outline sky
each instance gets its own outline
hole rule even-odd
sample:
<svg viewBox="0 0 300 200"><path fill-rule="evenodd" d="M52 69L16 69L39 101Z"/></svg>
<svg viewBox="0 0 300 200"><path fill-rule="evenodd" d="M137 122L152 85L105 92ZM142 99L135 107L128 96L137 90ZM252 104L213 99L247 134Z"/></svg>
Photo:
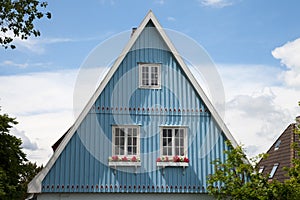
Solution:
<svg viewBox="0 0 300 200"><path fill-rule="evenodd" d="M230 131L239 144L244 145L245 151L250 157L267 151L289 124L295 122L295 117L300 115L298 104L300 97L300 1L296 0L279 1L243 0L194 0L188 1L154 0L143 1L133 0L124 1L118 0L100 0L78 1L65 0L65 1L49 1L48 9L52 14L52 20L44 19L34 23L41 32L41 37L35 38L29 38L26 42L16 38L15 42L17 50L0 49L0 99L1 113L7 113L11 116L16 118L19 123L10 132L23 140L22 146L30 161L45 165L52 154L51 146L62 136L75 121L73 110L73 95L77 77L82 65L92 50L100 44L117 35L138 26L150 9L154 12L163 28L174 30L186 35L203 47L214 62L223 83L225 95L225 113L224 120Z"/></svg>

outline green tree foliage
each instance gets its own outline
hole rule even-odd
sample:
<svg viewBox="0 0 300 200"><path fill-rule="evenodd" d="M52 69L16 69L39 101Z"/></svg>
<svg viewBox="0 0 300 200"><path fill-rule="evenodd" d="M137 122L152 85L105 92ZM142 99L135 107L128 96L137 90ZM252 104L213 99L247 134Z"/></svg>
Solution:
<svg viewBox="0 0 300 200"><path fill-rule="evenodd" d="M209 193L213 195L218 199L234 199L238 200L249 199L268 199L269 194L268 189L268 181L266 177L259 173L256 173L256 169L250 163L247 159L241 146L237 146L236 148L233 148L229 141L227 144L231 147L230 150L226 151L225 152L227 158L225 162L218 160L213 161L215 169L215 173L208 177L208 189ZM258 158L252 159L257 161Z"/></svg>
<svg viewBox="0 0 300 200"><path fill-rule="evenodd" d="M43 12L39 10L47 8L47 2L41 2L37 0L0 0L0 7L1 8L0 15L0 27L1 31L0 40L0 44L5 48L11 47L13 50L16 46L11 44L15 38L13 37L18 37L25 41L29 36L33 35L36 37L40 36L40 31L35 28L34 23L37 19L41 19L46 16L49 20L51 17L51 12Z"/></svg>
<svg viewBox="0 0 300 200"><path fill-rule="evenodd" d="M9 134L9 130L13 125L17 124L15 118L11 118L6 114L2 114L4 115L0 115L0 199L25 199L26 195L27 185L30 180L40 171L42 167L38 167L37 165L30 162L26 159L26 154L23 152L21 147L22 141L14 136Z"/></svg>

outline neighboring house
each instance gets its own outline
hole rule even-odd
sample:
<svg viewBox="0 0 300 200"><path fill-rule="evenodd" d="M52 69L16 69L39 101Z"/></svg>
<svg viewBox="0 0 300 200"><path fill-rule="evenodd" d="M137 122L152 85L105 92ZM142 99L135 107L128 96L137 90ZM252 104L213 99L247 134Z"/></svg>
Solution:
<svg viewBox="0 0 300 200"><path fill-rule="evenodd" d="M292 145L296 143L300 144L299 141L299 137L297 133L295 131L297 127L297 123L293 123L288 126L285 130L279 137L267 152L268 155L267 158L264 158L259 161L258 166L259 172L268 175L270 181L275 179L281 182L284 182L284 180L288 179L287 172L284 168L288 168L292 167L292 159L296 158L297 154L297 152L293 149ZM297 119L300 119L300 117L297 117Z"/></svg>
<svg viewBox="0 0 300 200"><path fill-rule="evenodd" d="M236 142L196 80L151 11L150 10L140 25L132 35L124 50L115 62L82 112L73 125L61 139L53 146L54 154L44 168L29 184L28 191L36 199L170 199L209 199L213 197L207 195L207 175L214 173L214 168L211 162L217 159L224 161L225 157L224 151L229 149L225 141L230 140L234 147Z"/></svg>

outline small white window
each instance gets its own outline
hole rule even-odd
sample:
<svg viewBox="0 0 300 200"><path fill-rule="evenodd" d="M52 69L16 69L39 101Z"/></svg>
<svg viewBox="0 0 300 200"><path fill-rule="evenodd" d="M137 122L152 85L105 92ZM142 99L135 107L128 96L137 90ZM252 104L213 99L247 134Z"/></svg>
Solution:
<svg viewBox="0 0 300 200"><path fill-rule="evenodd" d="M270 174L269 177L271 180L274 176L274 174L275 174L277 169L279 165L279 163L275 163L277 164L274 164Z"/></svg>
<svg viewBox="0 0 300 200"><path fill-rule="evenodd" d="M187 156L187 128L179 127L162 127L161 130L161 137L160 141L161 151L161 156L164 157L168 156L167 157L171 158L175 156Z"/></svg>
<svg viewBox="0 0 300 200"><path fill-rule="evenodd" d="M264 169L264 166L261 166L259 169L258 173L262 173Z"/></svg>
<svg viewBox="0 0 300 200"><path fill-rule="evenodd" d="M112 154L118 156L125 156L129 158L140 155L140 151L139 132L139 127L137 126L122 126L117 125L119 126L113 126L112 141Z"/></svg>
<svg viewBox="0 0 300 200"><path fill-rule="evenodd" d="M281 142L281 140L278 140L275 145L274 150L275 151L279 149Z"/></svg>
<svg viewBox="0 0 300 200"><path fill-rule="evenodd" d="M151 89L151 88L155 89L159 89L160 88L161 78L161 64L153 63L140 63L139 66L139 84L140 88L147 88Z"/></svg>

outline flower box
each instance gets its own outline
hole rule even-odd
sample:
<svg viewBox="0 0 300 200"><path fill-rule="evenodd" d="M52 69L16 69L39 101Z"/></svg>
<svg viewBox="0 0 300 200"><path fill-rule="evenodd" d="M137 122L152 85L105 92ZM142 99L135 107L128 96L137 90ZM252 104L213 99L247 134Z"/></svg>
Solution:
<svg viewBox="0 0 300 200"><path fill-rule="evenodd" d="M172 158L170 158L166 156L165 157L161 157L157 158L156 163L157 161L157 166L160 167L185 167L189 166L189 161L188 157L184 156L178 156L176 155Z"/></svg>
<svg viewBox="0 0 300 200"><path fill-rule="evenodd" d="M122 161L109 161L108 164L110 167L139 167L141 166L141 162L134 162L128 161L130 162Z"/></svg>
<svg viewBox="0 0 300 200"><path fill-rule="evenodd" d="M109 157L108 162L109 160L108 165L111 167L129 167L133 166L136 167L141 166L140 158L135 156L134 156L130 158L129 158L125 156L122 157L118 156L114 155L116 156Z"/></svg>
<svg viewBox="0 0 300 200"><path fill-rule="evenodd" d="M185 162L157 162L157 167L188 167L189 165L189 163Z"/></svg>

